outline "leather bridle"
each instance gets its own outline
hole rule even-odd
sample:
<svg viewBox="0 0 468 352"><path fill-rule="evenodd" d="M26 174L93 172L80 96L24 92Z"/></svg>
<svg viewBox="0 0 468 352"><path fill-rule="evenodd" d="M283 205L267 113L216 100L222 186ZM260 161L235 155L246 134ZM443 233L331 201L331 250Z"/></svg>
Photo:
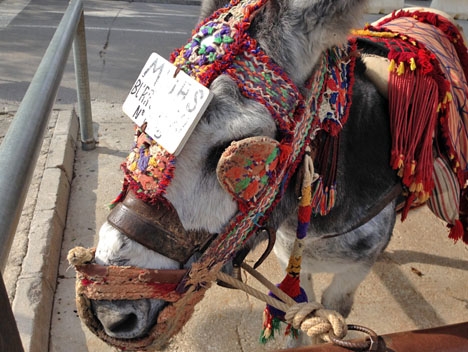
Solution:
<svg viewBox="0 0 468 352"><path fill-rule="evenodd" d="M113 226L131 239L139 243L147 248L182 264L186 263L195 252L203 252L209 242L210 243L214 235L204 231L186 231L182 225L175 210L168 202L150 205L140 199L130 190L124 200L116 205L109 215L107 220Z"/></svg>

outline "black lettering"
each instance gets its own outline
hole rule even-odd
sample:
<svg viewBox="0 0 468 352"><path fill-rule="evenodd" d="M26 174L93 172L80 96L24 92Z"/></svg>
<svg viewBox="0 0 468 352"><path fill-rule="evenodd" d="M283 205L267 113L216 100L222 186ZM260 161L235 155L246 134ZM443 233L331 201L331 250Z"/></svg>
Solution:
<svg viewBox="0 0 468 352"><path fill-rule="evenodd" d="M170 90L168 94L172 94L174 91L176 87L179 82L179 80L176 80L176 81L173 86Z"/></svg>
<svg viewBox="0 0 468 352"><path fill-rule="evenodd" d="M151 105L148 106L148 104L151 100L154 94L154 90L152 88L149 93L148 99L147 99L145 103L145 107L148 107L148 110L151 110Z"/></svg>
<svg viewBox="0 0 468 352"><path fill-rule="evenodd" d="M142 82L140 79L137 79L137 80L131 90L130 94L133 95L133 94L137 94L138 91L141 86Z"/></svg>
<svg viewBox="0 0 468 352"><path fill-rule="evenodd" d="M189 83L189 87L184 90L184 89L186 85L185 81L182 86L179 90L177 96L183 96L182 100L184 100L186 98L190 91L190 85Z"/></svg>
<svg viewBox="0 0 468 352"><path fill-rule="evenodd" d="M138 119L140 115L143 116L145 111L142 107L141 109L141 105L138 105L138 106L132 116L132 118L136 120Z"/></svg>
<svg viewBox="0 0 468 352"><path fill-rule="evenodd" d="M145 86L145 87L139 100L140 102L141 103L146 106L148 103L149 98L148 96L145 102L145 98L147 94L148 94L150 90L149 86Z"/></svg>
<svg viewBox="0 0 468 352"><path fill-rule="evenodd" d="M199 99L202 100L204 96L204 94L203 90L199 89L201 90L196 91L193 98L193 106L192 108L189 102L186 106L186 110L189 112L193 112L197 107L198 101Z"/></svg>
<svg viewBox="0 0 468 352"><path fill-rule="evenodd" d="M158 65L158 58L156 58L147 69L143 72L142 77L145 77L151 69L153 75L157 73L157 75L154 81L153 86L154 87L157 83L160 77L165 65L164 61Z"/></svg>

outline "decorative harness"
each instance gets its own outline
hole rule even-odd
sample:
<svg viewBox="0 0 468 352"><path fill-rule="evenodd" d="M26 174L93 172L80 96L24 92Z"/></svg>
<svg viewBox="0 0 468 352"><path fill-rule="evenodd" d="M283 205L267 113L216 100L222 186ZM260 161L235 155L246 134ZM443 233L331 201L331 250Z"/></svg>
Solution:
<svg viewBox="0 0 468 352"><path fill-rule="evenodd" d="M172 226L172 220L177 215L164 198L165 191L171 180L176 164L176 158L161 147L141 130L137 130L135 148L122 165L125 174L124 189L118 198L116 207L109 217L110 222L133 239L158 252L183 263L196 251L204 251L200 257L175 285L174 277L180 279L183 273L176 271L170 277L164 276L165 270L156 270L108 266L104 267L93 264L77 265L77 297L80 316L94 333L108 343L122 349L162 348L173 335L177 333L191 316L196 303L200 301L223 265L234 257L249 238L265 225L270 214L281 198L289 182L302 160L306 149L319 129L323 129L337 136L349 113L355 56L350 54L356 50L354 41L342 48L333 48L323 55L306 86L308 93L305 98L279 66L268 57L247 31L253 17L268 0L232 0L228 6L219 10L200 24L186 46L174 52L171 59L177 67L208 87L215 78L224 73L236 82L243 95L266 106L277 126L278 138L254 137L235 142L223 153L217 169L218 179L223 186L238 202L238 212L226 226L224 231L213 239L208 235L193 234L195 245L181 255L174 254L181 250L165 243L177 242L177 232L187 236L186 230ZM170 302L159 314L157 323L145 338L130 340L115 339L106 335L90 309L89 299L116 299L116 295L102 288L114 284L108 275L117 271L139 287L132 297L162 299ZM314 207L307 203L309 222L311 212L326 214L334 204L334 197L324 181L319 179ZM139 228L149 227L148 233L165 228L163 239L148 240L136 237L124 220L130 212L139 219ZM301 236L306 234L307 224L303 224L297 233ZM129 204L144 200L135 212ZM300 213L300 224L307 217ZM148 212L156 220L147 220ZM131 298L124 295L119 299Z"/></svg>

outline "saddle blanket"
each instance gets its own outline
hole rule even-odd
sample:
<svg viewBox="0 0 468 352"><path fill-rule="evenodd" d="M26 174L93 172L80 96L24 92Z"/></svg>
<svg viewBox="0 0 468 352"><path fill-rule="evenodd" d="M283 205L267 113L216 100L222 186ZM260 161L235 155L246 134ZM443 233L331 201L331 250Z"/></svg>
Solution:
<svg viewBox="0 0 468 352"><path fill-rule="evenodd" d="M403 211L403 220L412 205L426 202L436 215L448 222L452 230L449 236L455 240L461 239L468 244L467 219L460 218L460 204L465 204L465 187L468 175L468 51L462 34L454 23L439 13L421 9L409 9L398 11L365 28L354 33L359 39L370 41L386 50L389 68L388 83L388 95L392 134L392 167L397 170L409 194Z"/></svg>

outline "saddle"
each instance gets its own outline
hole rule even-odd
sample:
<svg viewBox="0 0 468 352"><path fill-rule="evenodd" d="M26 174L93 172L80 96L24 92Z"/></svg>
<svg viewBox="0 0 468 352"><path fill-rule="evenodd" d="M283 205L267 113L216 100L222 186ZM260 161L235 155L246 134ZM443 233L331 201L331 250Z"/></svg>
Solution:
<svg viewBox="0 0 468 352"><path fill-rule="evenodd" d="M379 47L387 56L362 54L362 58L367 68L366 75L389 101L393 143L392 150L392 167L397 170L407 191L407 196L402 215L403 221L412 206L419 205L426 202L435 215L447 222L451 230L449 237L455 240L461 239L468 243L467 220L459 217L466 210L460 208L466 203L465 186L467 178L468 134L465 127L468 122L468 110L465 105L468 94L468 57L465 39L449 16L433 9L409 8L394 13L368 26L363 30L353 31L358 39Z"/></svg>

